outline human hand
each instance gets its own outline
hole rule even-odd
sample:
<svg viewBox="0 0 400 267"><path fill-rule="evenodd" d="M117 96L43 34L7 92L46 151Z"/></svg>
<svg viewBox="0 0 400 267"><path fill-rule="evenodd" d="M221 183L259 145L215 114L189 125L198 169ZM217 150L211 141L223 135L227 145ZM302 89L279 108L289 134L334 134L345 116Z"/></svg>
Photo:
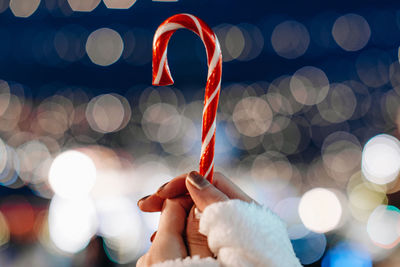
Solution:
<svg viewBox="0 0 400 267"><path fill-rule="evenodd" d="M230 199L239 199L248 202L254 201L238 187L227 178L220 173L214 173L213 184L210 183L196 172L191 172L189 175L185 174L178 176L162 186L156 193L141 200L137 204L142 211L153 212L160 211L164 202L170 199L176 199L189 193L195 204L190 210L187 218L186 227L186 235L183 237L186 242L188 251L188 255L198 255L201 257L213 256L208 247L207 238L203 235L199 233L199 220L195 215L195 206L199 211L203 211L209 204ZM156 236L159 234L159 229Z"/></svg>
<svg viewBox="0 0 400 267"><path fill-rule="evenodd" d="M160 209L161 213L158 231L148 252L141 257L137 262L136 267L145 267L150 266L156 263L162 262L179 258L184 258L188 255L184 239L183 239L186 223L186 219L190 210L193 205L192 199L188 196L183 196L172 199L167 199L163 201L163 205Z"/></svg>

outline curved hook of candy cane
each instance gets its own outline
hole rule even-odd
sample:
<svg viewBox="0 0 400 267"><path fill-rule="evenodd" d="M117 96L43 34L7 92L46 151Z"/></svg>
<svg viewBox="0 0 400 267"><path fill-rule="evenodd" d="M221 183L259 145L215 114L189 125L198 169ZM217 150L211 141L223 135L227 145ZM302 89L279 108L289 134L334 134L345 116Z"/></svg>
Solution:
<svg viewBox="0 0 400 267"><path fill-rule="evenodd" d="M159 85L161 86L174 84L168 64L167 57L167 49L168 43L173 33L177 30L183 28L189 29L198 35L204 43L206 49L208 68L207 82L206 86L203 113L202 136L202 144L200 162L200 174L212 182L214 162L214 152L217 108L221 84L222 68L222 57L219 42L215 34L205 22L195 16L188 14L177 14L167 19L160 25L155 34L153 42L153 85Z"/></svg>

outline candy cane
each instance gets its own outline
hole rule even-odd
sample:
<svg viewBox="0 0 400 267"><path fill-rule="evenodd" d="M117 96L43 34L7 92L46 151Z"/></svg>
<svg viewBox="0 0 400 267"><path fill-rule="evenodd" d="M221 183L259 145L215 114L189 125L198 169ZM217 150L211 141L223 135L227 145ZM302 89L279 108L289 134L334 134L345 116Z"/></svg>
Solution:
<svg viewBox="0 0 400 267"><path fill-rule="evenodd" d="M153 42L153 85L157 85L161 86L174 84L169 68L167 60L167 49L168 43L173 33L177 30L183 28L189 29L198 35L204 43L206 49L208 66L208 73L205 91L202 125L202 143L200 161L200 174L204 176L207 180L212 181L214 165L214 153L217 109L221 85L222 65L222 57L219 43L215 34L207 24L200 19L190 14L177 14L167 19L160 25L155 34Z"/></svg>

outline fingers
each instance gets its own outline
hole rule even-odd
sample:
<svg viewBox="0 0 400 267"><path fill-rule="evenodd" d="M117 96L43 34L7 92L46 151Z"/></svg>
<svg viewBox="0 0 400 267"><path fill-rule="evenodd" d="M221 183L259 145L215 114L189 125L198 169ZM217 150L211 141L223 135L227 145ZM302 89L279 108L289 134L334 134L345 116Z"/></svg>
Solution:
<svg viewBox="0 0 400 267"><path fill-rule="evenodd" d="M187 252L185 243L183 239L183 234L185 229L187 216L193 203L189 196L186 196L177 198L165 200L160 218L159 227L153 239L153 242L148 253L139 260L140 266L149 266L156 263L178 258L183 258L187 256Z"/></svg>
<svg viewBox="0 0 400 267"><path fill-rule="evenodd" d="M142 199L138 201L138 205L141 210L147 212L155 212L160 211L163 205L164 199L169 199L174 198L185 195L188 191L185 182L187 174L183 174L173 179L159 188L156 193L152 195ZM245 193L236 185L232 182L225 176L219 172L215 172L213 179L213 185L231 199L239 199L248 202L253 202L254 200Z"/></svg>
<svg viewBox="0 0 400 267"><path fill-rule="evenodd" d="M164 201L165 199L153 194L154 195L150 195L143 198L138 201L137 204L140 209L141 210L145 212L157 212L161 211L162 205L163 207Z"/></svg>
<svg viewBox="0 0 400 267"><path fill-rule="evenodd" d="M159 227L155 239L156 240L158 236L164 232L170 232L178 234L182 234L185 227L186 218L193 204L193 202L189 195L173 199L165 199L160 218Z"/></svg>
<svg viewBox="0 0 400 267"><path fill-rule="evenodd" d="M192 171L186 178L186 186L195 204L200 211L203 211L207 206L216 202L224 201L229 199L227 195L222 192L210 183L202 176L198 172Z"/></svg>
<svg viewBox="0 0 400 267"><path fill-rule="evenodd" d="M199 232L199 218L196 218L195 213L195 206L193 206L187 218L186 231L186 243L189 255L197 255L202 258L207 257L214 257L208 246L207 237Z"/></svg>
<svg viewBox="0 0 400 267"><path fill-rule="evenodd" d="M184 195L188 192L185 184L185 180L187 175L187 173L185 173L173 179L159 188L156 193L159 197L164 198L173 198Z"/></svg>
<svg viewBox="0 0 400 267"><path fill-rule="evenodd" d="M253 199L244 192L235 184L225 176L221 173L217 172L215 172L213 178L213 185L226 195L231 199L238 199L242 200L246 202L250 202L254 201Z"/></svg>

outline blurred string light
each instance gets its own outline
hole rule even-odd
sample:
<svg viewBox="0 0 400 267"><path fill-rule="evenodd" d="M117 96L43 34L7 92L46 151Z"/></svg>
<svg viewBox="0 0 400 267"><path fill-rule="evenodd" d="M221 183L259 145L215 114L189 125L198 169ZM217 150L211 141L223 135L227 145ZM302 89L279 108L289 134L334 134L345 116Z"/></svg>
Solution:
<svg viewBox="0 0 400 267"><path fill-rule="evenodd" d="M385 134L380 134L370 139L364 147L362 153L362 172L366 179L374 183L379 185L390 184L398 178L400 169L400 143L398 139L392 136Z"/></svg>
<svg viewBox="0 0 400 267"><path fill-rule="evenodd" d="M21 242L34 239L34 222L35 216L33 208L31 204L22 196L11 196L4 201L3 201L0 207L1 212L2 212L7 223L10 234L14 239Z"/></svg>
<svg viewBox="0 0 400 267"><path fill-rule="evenodd" d="M354 243L341 242L334 247L328 250L323 259L321 263L321 267L332 267L351 266L355 266L372 267L372 261L371 256L362 245Z"/></svg>
<svg viewBox="0 0 400 267"><path fill-rule="evenodd" d="M363 222L367 222L368 219L373 210L380 205L385 205L388 203L388 199L386 195L385 189L381 187L364 180L361 171L358 171L351 177L348 183L346 191L349 202L349 206L348 206L353 217L359 221Z"/></svg>
<svg viewBox="0 0 400 267"><path fill-rule="evenodd" d="M60 58L68 62L74 62L79 60L83 58L85 54L85 47L84 42L87 38L89 33L86 29L78 25L68 25L58 30L54 37L54 45L58 55Z"/></svg>
<svg viewBox="0 0 400 267"><path fill-rule="evenodd" d="M307 105L312 105L317 104L323 101L327 95L329 90L329 81L325 73L321 70L315 67L307 66L303 67L295 72L290 81L290 89L296 101L302 104Z"/></svg>
<svg viewBox="0 0 400 267"><path fill-rule="evenodd" d="M9 6L13 14L17 17L19 17L26 18L30 16L38 9L40 2L40 0L10 0Z"/></svg>
<svg viewBox="0 0 400 267"><path fill-rule="evenodd" d="M143 225L138 213L136 205L129 198L119 196L121 197L101 198L95 201L96 209L99 219L99 234L105 238L105 246L108 256L113 260L121 264L130 262L139 257L144 248L143 243Z"/></svg>
<svg viewBox="0 0 400 267"><path fill-rule="evenodd" d="M258 136L265 133L269 128L271 124L273 116L272 110L269 105L266 101L256 97L248 97L241 100L237 103L233 112L232 117L234 123L238 131L242 134L252 137Z"/></svg>
<svg viewBox="0 0 400 267"><path fill-rule="evenodd" d="M290 21L285 21L277 25L272 32L271 41L273 48L278 55L287 59L294 59L299 57L303 55L307 50L310 43L310 38L309 33L306 27L302 24L298 22L293 20L288 20Z"/></svg>
<svg viewBox="0 0 400 267"><path fill-rule="evenodd" d="M69 199L67 200L57 196L51 200L49 211L49 218L48 216L50 238L55 245L61 250L68 253L75 253L85 248L96 231L97 227L97 220L95 207L89 198L81 198Z"/></svg>
<svg viewBox="0 0 400 267"><path fill-rule="evenodd" d="M141 28L134 28L130 29L122 34L122 38L124 43L124 48L123 52L122 57L128 64L139 66L149 63L151 60L152 39L153 37L151 32L145 29Z"/></svg>
<svg viewBox="0 0 400 267"><path fill-rule="evenodd" d="M399 225L400 219L400 210L393 206L381 205L376 207L368 219L367 226L367 232L372 241L377 245L384 248L390 249L396 246L400 241Z"/></svg>
<svg viewBox="0 0 400 267"><path fill-rule="evenodd" d="M330 89L325 99L321 102L317 104L318 111L323 119L328 122L333 123L339 123L350 119L355 111L357 100L352 89L349 87L342 83L335 83L330 85Z"/></svg>
<svg viewBox="0 0 400 267"><path fill-rule="evenodd" d="M291 240L295 240L300 239L304 237L311 232L306 228L302 222L300 217L298 211L299 204L301 199L297 197L290 197L284 199L280 201L274 206L273 211L283 220L284 220L287 225L288 234Z"/></svg>
<svg viewBox="0 0 400 267"><path fill-rule="evenodd" d="M6 111L10 102L10 88L7 82L3 80L0 80L0 117Z"/></svg>
<svg viewBox="0 0 400 267"><path fill-rule="evenodd" d="M389 77L390 65L392 61L388 53L382 50L373 48L375 49L372 49L361 52L356 61L356 67L357 73L361 81L367 86L377 88L382 86L389 82Z"/></svg>
<svg viewBox="0 0 400 267"><path fill-rule="evenodd" d="M51 165L49 172L49 181L52 188L56 194L64 198L71 199L88 196L95 183L96 177L96 167L92 159L84 153L74 150L70 150L60 154L56 157Z"/></svg>
<svg viewBox="0 0 400 267"><path fill-rule="evenodd" d="M360 168L361 158L361 146L357 138L353 135L347 132L340 131L336 131L325 138L325 139L321 148L322 159L326 170L328 174L340 184L347 183L348 179L354 172Z"/></svg>
<svg viewBox="0 0 400 267"><path fill-rule="evenodd" d="M333 26L332 30L332 34L337 44L343 49L347 51L357 51L361 49L366 46L370 38L371 34L370 26L369 25L365 18L357 14L350 13L337 18Z"/></svg>
<svg viewBox="0 0 400 267"><path fill-rule="evenodd" d="M305 226L309 229L315 232L320 233L324 233L335 229L338 225L342 217L343 209L340 202L338 198L334 192L327 189L321 188L315 188L310 190L303 195L300 202L298 210L301 219Z"/></svg>
<svg viewBox="0 0 400 267"><path fill-rule="evenodd" d="M122 96L115 94L106 94L95 97L88 104L86 110L86 118L91 128L96 131L102 133L107 133L117 131L125 127L129 121L131 117L131 109L129 104L127 100Z"/></svg>
<svg viewBox="0 0 400 267"><path fill-rule="evenodd" d="M224 62L228 62L234 60L244 61L248 61L254 59L260 55L264 46L264 38L259 28L255 25L246 23L243 23L238 25L224 24L219 25L213 28L214 31L218 37L221 45L221 49Z"/></svg>
<svg viewBox="0 0 400 267"><path fill-rule="evenodd" d="M0 13L1 13L8 9L10 0L0 0Z"/></svg>
<svg viewBox="0 0 400 267"><path fill-rule="evenodd" d="M326 238L324 234L320 233L309 232L307 235L299 239L291 240L294 250L301 263L305 265L310 264L316 262L321 258L325 251L327 244Z"/></svg>
<svg viewBox="0 0 400 267"><path fill-rule="evenodd" d="M68 0L68 3L73 11L87 12L91 12L92 11L98 6L101 1L102 0Z"/></svg>
<svg viewBox="0 0 400 267"><path fill-rule="evenodd" d="M128 9L137 1L135 0L103 0L103 1L107 8L114 9Z"/></svg>
<svg viewBox="0 0 400 267"><path fill-rule="evenodd" d="M100 28L90 34L87 40L86 45L86 51L91 61L96 64L102 66L108 66L116 62L121 56L123 51L124 45L123 41L120 35L116 31L109 28Z"/></svg>
<svg viewBox="0 0 400 267"><path fill-rule="evenodd" d="M10 239L10 233L8 224L5 217L4 216L0 210L0 249L3 249L5 245L6 246Z"/></svg>

